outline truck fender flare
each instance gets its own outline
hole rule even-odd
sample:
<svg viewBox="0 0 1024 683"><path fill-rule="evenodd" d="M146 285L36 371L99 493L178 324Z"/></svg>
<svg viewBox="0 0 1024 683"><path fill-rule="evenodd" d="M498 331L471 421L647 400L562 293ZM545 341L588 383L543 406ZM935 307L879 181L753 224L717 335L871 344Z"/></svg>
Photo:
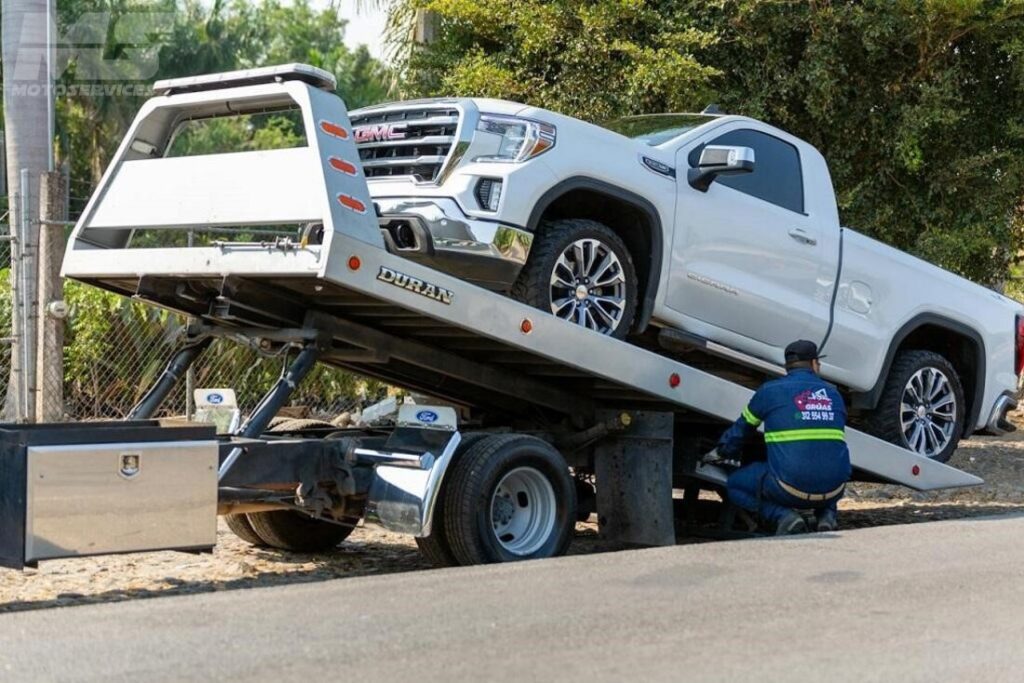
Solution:
<svg viewBox="0 0 1024 683"><path fill-rule="evenodd" d="M586 176L572 176L554 185L542 194L531 211L527 227L528 231L536 235L541 219L551 204L564 195L574 190L588 190L607 195L631 205L646 216L651 226L651 262L648 269L648 275L643 298L640 304L635 328L635 332L642 332L647 326L652 316L655 299L658 289L662 267L664 234L661 218L654 204L640 195L603 181Z"/></svg>
<svg viewBox="0 0 1024 683"><path fill-rule="evenodd" d="M968 338L975 346L977 364L975 370L974 387L970 412L965 423L965 434L973 433L982 407L986 382L986 359L984 342L981 336L972 328L962 323L934 313L921 313L912 318L899 328L889 345L880 373L873 387L865 392L856 392L852 398L853 407L872 410L878 404L896 354L901 345L911 333L925 325L940 327Z"/></svg>

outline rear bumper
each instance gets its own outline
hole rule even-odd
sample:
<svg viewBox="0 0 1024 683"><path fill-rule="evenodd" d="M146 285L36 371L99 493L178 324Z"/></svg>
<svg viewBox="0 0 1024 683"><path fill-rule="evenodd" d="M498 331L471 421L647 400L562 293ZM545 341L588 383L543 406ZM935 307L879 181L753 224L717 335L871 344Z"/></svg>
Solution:
<svg viewBox="0 0 1024 683"><path fill-rule="evenodd" d="M533 237L526 231L500 222L473 218L465 215L454 200L447 198L378 198L374 200L378 210L382 235L388 251L449 273L457 277L493 289L508 289L514 283L528 256Z"/></svg>
<svg viewBox="0 0 1024 683"><path fill-rule="evenodd" d="M1007 414L1018 406L1016 396L1008 392L1000 395L993 406L989 414L983 433L993 435L1000 435L1012 432L1016 430L1016 426L1007 419Z"/></svg>

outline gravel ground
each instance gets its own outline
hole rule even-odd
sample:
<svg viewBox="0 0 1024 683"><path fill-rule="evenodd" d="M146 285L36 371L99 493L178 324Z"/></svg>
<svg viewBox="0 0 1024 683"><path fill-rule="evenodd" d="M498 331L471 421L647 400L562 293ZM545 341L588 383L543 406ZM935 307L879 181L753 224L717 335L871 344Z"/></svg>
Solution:
<svg viewBox="0 0 1024 683"><path fill-rule="evenodd" d="M175 594L226 590L428 569L411 538L374 529L357 529L337 551L329 554L304 554L259 550L236 539L222 523L218 533L218 545L214 553L198 555L165 552L45 562L37 570L15 571L0 569L0 612L127 600ZM976 438L964 443L949 464L985 478L985 485L969 489L923 493L885 485L853 484L841 505L841 525L846 528L901 524L1024 511L1024 434L997 438ZM580 524L571 553L592 553L610 549L599 541L593 524Z"/></svg>

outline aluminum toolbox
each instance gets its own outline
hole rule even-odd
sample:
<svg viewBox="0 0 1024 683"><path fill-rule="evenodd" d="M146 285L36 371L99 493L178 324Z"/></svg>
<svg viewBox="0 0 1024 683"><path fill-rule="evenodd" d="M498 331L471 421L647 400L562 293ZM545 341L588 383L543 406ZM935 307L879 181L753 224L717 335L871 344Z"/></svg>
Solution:
<svg viewBox="0 0 1024 683"><path fill-rule="evenodd" d="M212 426L161 427L156 421L22 425L0 425L0 566L15 568L34 565L40 560L108 553L174 549L195 551L212 549L216 540L218 446Z"/></svg>

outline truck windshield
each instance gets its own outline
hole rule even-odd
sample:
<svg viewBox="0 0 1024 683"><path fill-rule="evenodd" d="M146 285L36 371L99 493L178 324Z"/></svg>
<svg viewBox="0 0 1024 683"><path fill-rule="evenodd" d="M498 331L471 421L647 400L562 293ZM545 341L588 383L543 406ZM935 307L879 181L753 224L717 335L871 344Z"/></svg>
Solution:
<svg viewBox="0 0 1024 683"><path fill-rule="evenodd" d="M603 127L651 146L657 146L717 118L716 116L701 114L657 114L626 117L603 123Z"/></svg>

